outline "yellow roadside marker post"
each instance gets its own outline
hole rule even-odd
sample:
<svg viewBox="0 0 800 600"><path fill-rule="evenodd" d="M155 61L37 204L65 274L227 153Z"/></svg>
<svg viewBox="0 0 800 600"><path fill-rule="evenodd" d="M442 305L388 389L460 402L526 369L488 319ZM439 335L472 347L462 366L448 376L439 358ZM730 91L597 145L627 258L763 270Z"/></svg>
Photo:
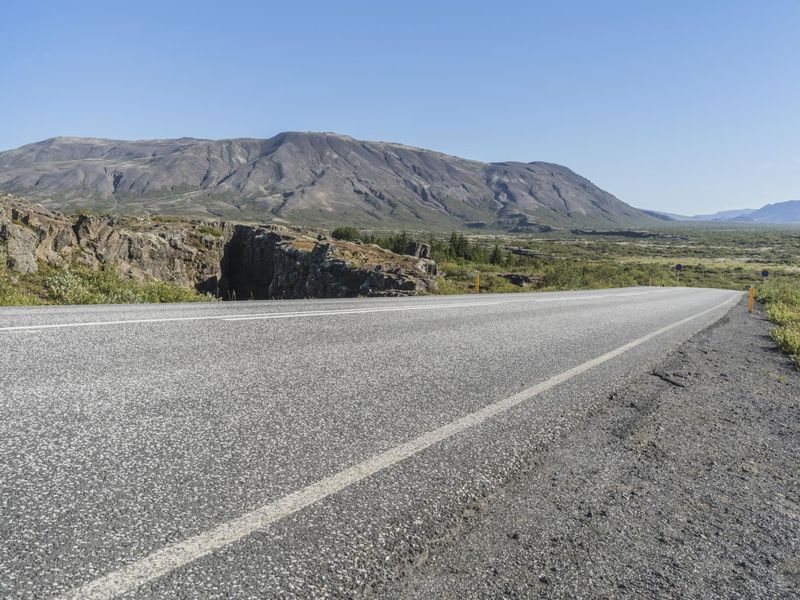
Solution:
<svg viewBox="0 0 800 600"><path fill-rule="evenodd" d="M752 313L755 294L755 287L751 285L749 289L748 308L748 313Z"/></svg>
<svg viewBox="0 0 800 600"><path fill-rule="evenodd" d="M478 294L480 293L480 273L476 271L475 286L475 293Z"/></svg>

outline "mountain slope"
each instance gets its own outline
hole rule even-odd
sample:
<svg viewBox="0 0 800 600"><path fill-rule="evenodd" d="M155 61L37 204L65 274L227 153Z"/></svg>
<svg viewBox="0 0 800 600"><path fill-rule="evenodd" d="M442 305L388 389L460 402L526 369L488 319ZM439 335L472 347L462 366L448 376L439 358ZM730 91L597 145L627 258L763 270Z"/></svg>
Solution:
<svg viewBox="0 0 800 600"><path fill-rule="evenodd" d="M87 208L125 213L169 213L260 220L282 220L313 224L351 224L376 227L432 227L486 226L510 229L543 226L621 226L655 222L651 216L626 204L565 167L547 163L480 163L427 150L383 142L363 142L338 134L285 132L269 139L204 140L185 138L172 140L126 141L85 138L54 138L0 153L0 191L24 194L61 209Z"/></svg>
<svg viewBox="0 0 800 600"><path fill-rule="evenodd" d="M709 214L691 215L692 216L665 212L648 210L647 213L657 217L660 216L668 220L677 221L704 221L708 222L729 221L736 219L740 217L745 217L756 209L739 209L737 210L727 210Z"/></svg>
<svg viewBox="0 0 800 600"><path fill-rule="evenodd" d="M720 211L712 214L696 215L690 218L691 220L704 221L727 221L745 217L754 212L756 210L747 208L745 209L737 209Z"/></svg>
<svg viewBox="0 0 800 600"><path fill-rule="evenodd" d="M746 215L733 219L737 221L777 224L800 223L800 200L791 200L766 205Z"/></svg>
<svg viewBox="0 0 800 600"><path fill-rule="evenodd" d="M764 205L758 209L750 209L728 210L711 214L688 216L666 213L660 213L653 211L645 211L651 214L662 215L676 221L695 221L718 222L783 224L800 223L800 199Z"/></svg>

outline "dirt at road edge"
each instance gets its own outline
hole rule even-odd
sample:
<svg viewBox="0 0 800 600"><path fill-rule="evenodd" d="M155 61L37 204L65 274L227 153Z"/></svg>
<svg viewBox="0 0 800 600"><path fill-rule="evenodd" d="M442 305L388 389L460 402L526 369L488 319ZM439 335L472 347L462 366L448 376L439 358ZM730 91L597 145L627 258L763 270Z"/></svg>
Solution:
<svg viewBox="0 0 800 600"><path fill-rule="evenodd" d="M427 560L374 594L384 598L797 598L800 594L800 373L769 339L769 325L760 313L751 315L737 307L721 320L683 344L652 373L621 389L589 414L575 433L537 456L528 473L499 492L455 540L431 550Z"/></svg>

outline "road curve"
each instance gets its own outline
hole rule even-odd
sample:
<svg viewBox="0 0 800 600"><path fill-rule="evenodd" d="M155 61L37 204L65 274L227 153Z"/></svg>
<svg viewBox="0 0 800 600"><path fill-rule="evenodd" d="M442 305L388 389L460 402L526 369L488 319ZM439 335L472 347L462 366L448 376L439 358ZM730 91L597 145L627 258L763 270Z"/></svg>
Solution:
<svg viewBox="0 0 800 600"><path fill-rule="evenodd" d="M0 309L0 577L0 596L20 598L268 598L352 596L393 575L424 552L428 541L448 534L465 512L525 467L540 445L567 430L589 398L608 393L642 372L681 342L728 312L741 294L722 290L677 288L632 288L578 292L469 296L158 305Z"/></svg>

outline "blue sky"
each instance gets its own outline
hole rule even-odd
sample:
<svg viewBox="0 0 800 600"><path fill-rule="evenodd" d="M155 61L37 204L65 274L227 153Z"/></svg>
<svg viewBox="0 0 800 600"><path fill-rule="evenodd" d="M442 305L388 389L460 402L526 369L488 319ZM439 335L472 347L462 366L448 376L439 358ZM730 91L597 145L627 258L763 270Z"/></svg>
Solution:
<svg viewBox="0 0 800 600"><path fill-rule="evenodd" d="M58 2L2 0L0 8L0 150L62 134L131 139L179 137L268 137L285 130L330 130L360 138L395 141L485 161L540 160L563 163L634 206L694 214L800 198L800 1L669 1L521 2L371 1L285 2L203 1Z"/></svg>

